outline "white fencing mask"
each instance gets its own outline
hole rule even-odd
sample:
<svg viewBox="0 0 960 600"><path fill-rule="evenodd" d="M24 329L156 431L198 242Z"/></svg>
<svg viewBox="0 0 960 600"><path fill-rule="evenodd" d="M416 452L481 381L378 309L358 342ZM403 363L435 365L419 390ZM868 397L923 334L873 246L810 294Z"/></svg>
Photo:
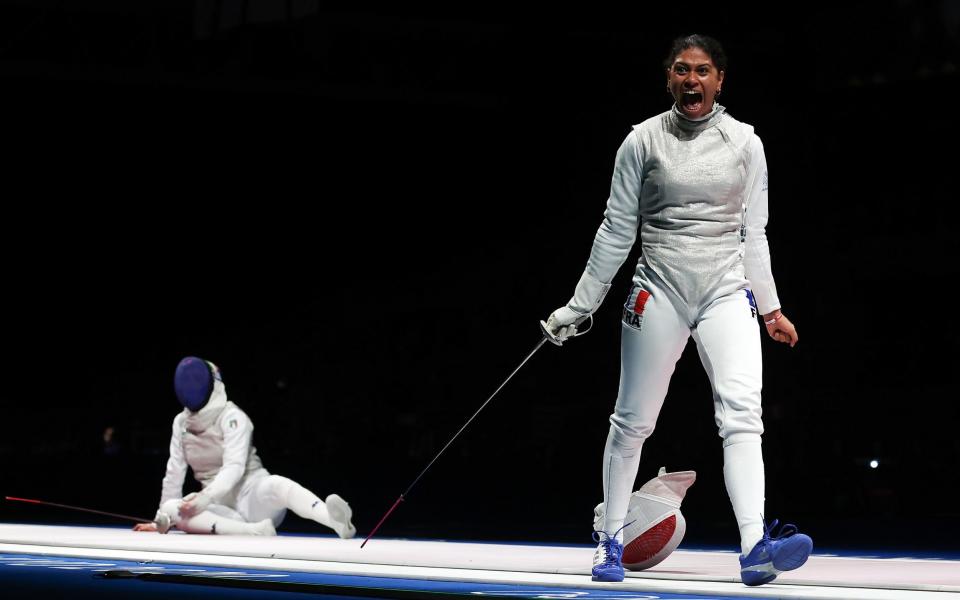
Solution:
<svg viewBox="0 0 960 600"><path fill-rule="evenodd" d="M696 474L693 470L668 473L662 467L657 476L649 481L631 495L624 524L622 565L626 568L635 571L647 569L661 562L676 549L685 534L686 522L680 510L680 506L687 490L695 482ZM594 530L602 529L605 507L602 502L595 509Z"/></svg>

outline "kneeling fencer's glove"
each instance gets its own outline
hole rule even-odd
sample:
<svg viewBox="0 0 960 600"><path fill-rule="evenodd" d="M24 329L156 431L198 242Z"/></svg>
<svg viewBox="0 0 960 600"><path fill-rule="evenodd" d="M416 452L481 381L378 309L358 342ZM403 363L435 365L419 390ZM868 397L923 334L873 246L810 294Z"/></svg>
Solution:
<svg viewBox="0 0 960 600"><path fill-rule="evenodd" d="M556 345L560 345L569 338L577 336L578 327L589 318L600 305L611 286L598 280L585 270L578 283L573 296L566 306L560 307L552 313L545 322L541 320L541 328L544 334Z"/></svg>
<svg viewBox="0 0 960 600"><path fill-rule="evenodd" d="M164 534L168 532L172 525L170 516L162 510L158 510L155 517L154 522L159 533Z"/></svg>

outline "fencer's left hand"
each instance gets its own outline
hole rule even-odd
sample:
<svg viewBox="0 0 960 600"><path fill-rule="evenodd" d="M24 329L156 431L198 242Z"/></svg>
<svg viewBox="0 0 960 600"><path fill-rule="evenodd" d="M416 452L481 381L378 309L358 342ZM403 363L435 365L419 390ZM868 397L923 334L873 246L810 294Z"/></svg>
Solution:
<svg viewBox="0 0 960 600"><path fill-rule="evenodd" d="M194 492L184 497L179 510L181 516L188 518L205 511L211 503L211 498L202 492Z"/></svg>
<svg viewBox="0 0 960 600"><path fill-rule="evenodd" d="M789 344L793 348L799 340L795 326L779 309L762 316L769 336L776 341Z"/></svg>

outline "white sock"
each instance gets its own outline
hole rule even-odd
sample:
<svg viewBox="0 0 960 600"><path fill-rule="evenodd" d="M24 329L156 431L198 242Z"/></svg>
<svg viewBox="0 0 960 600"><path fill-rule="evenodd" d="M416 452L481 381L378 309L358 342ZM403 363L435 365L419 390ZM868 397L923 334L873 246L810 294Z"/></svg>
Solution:
<svg viewBox="0 0 960 600"><path fill-rule="evenodd" d="M313 520L325 526L333 528L335 523L331 518L325 503L320 498L310 491L298 484L294 483L290 491L288 498L288 507L301 517Z"/></svg>
<svg viewBox="0 0 960 600"><path fill-rule="evenodd" d="M264 495L264 499L272 506L276 508L287 508L302 518L309 519L331 528L335 528L336 523L331 517L325 503L312 492L289 478L277 475L270 475L263 483L260 489Z"/></svg>
<svg viewBox="0 0 960 600"><path fill-rule="evenodd" d="M629 506L629 502L639 465L642 445L634 450L626 450L614 440L615 433L611 427L607 440L603 458L603 477L605 512L604 514L603 531L611 535L616 534L616 540L622 544L623 538L622 528Z"/></svg>
<svg viewBox="0 0 960 600"><path fill-rule="evenodd" d="M763 522L765 479L760 434L737 433L730 436L724 441L724 478L727 490L740 531L742 554L747 555L763 535Z"/></svg>

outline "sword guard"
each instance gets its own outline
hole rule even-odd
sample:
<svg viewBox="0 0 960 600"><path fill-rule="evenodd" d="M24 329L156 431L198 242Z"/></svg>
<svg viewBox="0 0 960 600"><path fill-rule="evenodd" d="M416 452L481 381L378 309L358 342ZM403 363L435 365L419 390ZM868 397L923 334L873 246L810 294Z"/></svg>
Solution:
<svg viewBox="0 0 960 600"><path fill-rule="evenodd" d="M558 347L562 346L563 342L560 338L550 333L545 321L541 320L540 322L540 326L543 336L549 341ZM590 325L586 330L578 331L573 335L569 338L579 337L585 334L591 330L593 326L593 317L592 314L579 318L576 324L578 326L589 319Z"/></svg>
<svg viewBox="0 0 960 600"><path fill-rule="evenodd" d="M558 337L551 334L548 329L545 321L541 320L540 323L540 327L543 335L546 339L552 343L557 346L562 346L562 341Z"/></svg>

